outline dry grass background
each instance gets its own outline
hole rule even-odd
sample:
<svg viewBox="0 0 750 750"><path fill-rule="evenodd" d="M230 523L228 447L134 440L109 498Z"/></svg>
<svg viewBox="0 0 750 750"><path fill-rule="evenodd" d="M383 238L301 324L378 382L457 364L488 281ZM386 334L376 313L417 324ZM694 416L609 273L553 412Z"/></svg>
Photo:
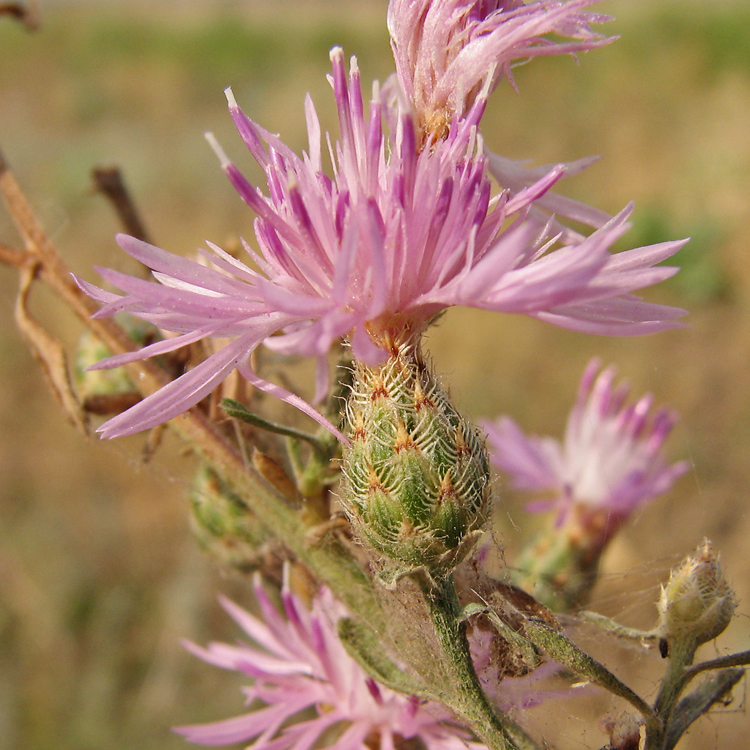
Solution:
<svg viewBox="0 0 750 750"><path fill-rule="evenodd" d="M750 277L746 255L750 231L750 8L747 3L611 0L600 5L618 18L608 28L623 39L580 59L543 59L518 71L520 97L504 85L496 94L483 128L490 147L508 156L551 162L602 153L603 161L563 187L566 193L614 212L633 198L637 205L630 245L689 235L695 239L678 257L684 271L648 297L691 308L689 329L633 340L584 337L524 319L453 310L430 335L430 349L462 409L476 417L510 413L530 431L559 435L582 368L594 353L617 365L638 393L649 389L683 415L669 446L675 458L690 457L694 469L664 498L645 509L610 549L596 599L601 610L634 625L651 626L657 581L707 534L717 545L740 598L740 614L714 650L747 649L750 607ZM148 467L139 462L140 437L104 444L78 436L59 413L11 323L16 280L10 271L0 271L0 610L0 748L77 750L184 747L168 728L173 724L227 717L241 708L236 678L199 664L180 649L179 640L236 637L213 602L219 590L247 601L246 582L221 576L190 540L185 499L193 464L169 441ZM224 180L201 134L210 128L240 164L250 166L226 112L222 89L230 84L247 113L299 149L304 146L302 96L310 90L329 129L336 130L327 83L328 49L336 43L359 56L365 82L391 70L384 22L385 2L79 2L44 5L44 27L34 36L5 20L0 23L0 144L72 268L93 281L92 263L127 268L111 237L119 228L108 207L90 188L89 170L97 164L120 164L156 241L172 251L191 251L204 241L251 235L251 217ZM741 688L731 709L703 720L684 744L686 748L741 748L750 726ZM501 486L498 533L511 556L530 528L522 502ZM594 642L646 693L662 667L658 659ZM566 704L563 744L569 748L601 747L605 737ZM39 294L34 308L72 346L79 330L67 313ZM16 241L7 217L0 212L0 241Z"/></svg>

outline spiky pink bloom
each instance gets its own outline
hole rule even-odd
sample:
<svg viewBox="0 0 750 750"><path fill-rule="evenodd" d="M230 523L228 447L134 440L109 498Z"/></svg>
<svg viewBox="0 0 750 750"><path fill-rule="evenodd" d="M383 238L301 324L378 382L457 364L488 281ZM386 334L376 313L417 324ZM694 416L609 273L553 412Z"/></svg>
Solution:
<svg viewBox="0 0 750 750"><path fill-rule="evenodd" d="M319 123L310 97L305 101L310 153L297 156L278 139L244 116L229 92L230 110L243 141L266 174L267 194L249 183L215 143L224 169L243 200L256 212L255 233L260 253L245 245L254 266L246 265L209 242L211 268L123 235L117 240L126 252L153 270L157 283L100 268L101 277L125 293L121 296L78 280L84 290L103 304L99 317L127 311L177 335L128 354L113 357L97 365L108 368L170 351L205 338L229 338L231 342L181 377L99 428L105 438L141 431L172 418L200 401L235 368L253 384L295 405L339 433L300 398L258 377L249 366L249 354L261 343L280 352L319 358L318 395L325 393L326 355L333 342L348 335L354 356L372 365L384 359L392 342L408 332L419 332L437 312L454 305L530 315L577 331L631 336L674 327L684 310L642 302L630 293L671 276L677 268L653 266L676 252L684 242L668 242L611 255L608 248L626 231L630 206L589 236L566 244L527 212L565 172L564 166L553 168L528 187L493 195L477 125L486 104L486 92L479 93L468 115L431 148L418 149L412 113L400 109L391 136L383 132L383 108L377 89L366 115L355 60L347 78L342 50L332 51L333 82L342 138L332 146L333 179L323 172Z"/></svg>
<svg viewBox="0 0 750 750"><path fill-rule="evenodd" d="M428 142L444 137L456 120L465 117L480 91L494 89L504 77L516 88L511 69L515 61L525 62L534 57L576 53L604 45L615 40L592 31L592 25L611 20L609 16L588 12L582 9L598 0L575 0L571 2L540 0L526 4L519 0L390 0L388 12L388 23L397 72L387 83L385 89L395 88L394 99L403 91L414 113L421 140ZM605 212L549 191L535 201L529 216L544 223L550 221L549 231L572 243L582 240L582 235L560 222L563 217L597 229L613 218ZM502 157L486 149L489 171L501 187L509 190L511 195L535 183L556 165L528 168L524 162ZM599 157L588 157L564 165L566 177L579 173Z"/></svg>
<svg viewBox="0 0 750 750"><path fill-rule="evenodd" d="M580 513L604 511L610 533L637 508L667 490L689 467L687 460L671 464L665 460L663 446L675 423L675 415L664 408L650 415L653 400L649 393L634 403L627 403L629 390L626 384L614 385L616 370L611 366L597 375L601 363L593 358L583 374L576 402L569 416L563 443L549 437L526 436L512 419L506 417L484 425L489 437L491 461L508 474L516 488L552 495L552 500L529 504L529 510L557 509L562 520L573 507Z"/></svg>
<svg viewBox="0 0 750 750"><path fill-rule="evenodd" d="M504 76L513 84L512 62L535 57L579 52L597 47L612 41L591 30L591 25L605 21L610 17L581 10L597 0L574 0L567 2L540 0L526 4L520 0L390 0L387 19L399 82L415 112L418 125L425 134L441 138L454 120L465 117L479 92L485 88L492 90ZM550 39L549 34L569 38L564 41Z"/></svg>
<svg viewBox="0 0 750 750"><path fill-rule="evenodd" d="M549 232L558 235L563 243L575 244L583 240L584 235L565 224L564 219L571 220L596 229L600 228L612 220L612 216L603 211L550 190L534 201L528 212L529 219L535 220L541 225L546 225ZM501 187L513 195L529 187L552 169L554 165L527 166L528 160L515 160L500 156L485 148L490 173ZM578 174L598 160L598 156L590 156L560 165L565 168L565 178Z"/></svg>
<svg viewBox="0 0 750 750"><path fill-rule="evenodd" d="M336 622L345 612L325 587L315 596L310 610L306 609L297 596L286 589L282 593L285 618L273 606L257 578L255 590L262 617L256 617L231 602L222 600L223 606L254 642L235 645L212 643L205 649L186 643L189 650L210 664L247 675L255 683L243 690L251 711L235 718L210 724L179 727L175 730L192 742L205 745L220 745L253 741L253 750L308 750L313 746L338 750L394 750L398 740L415 740L429 750L486 750L484 745L471 740L471 736L442 705L397 693L374 682L347 653L337 634Z"/></svg>

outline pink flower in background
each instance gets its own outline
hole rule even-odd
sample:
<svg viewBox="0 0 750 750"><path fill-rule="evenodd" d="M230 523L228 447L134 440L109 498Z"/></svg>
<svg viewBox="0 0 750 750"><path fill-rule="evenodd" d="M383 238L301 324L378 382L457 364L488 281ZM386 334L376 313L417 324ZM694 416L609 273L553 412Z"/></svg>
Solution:
<svg viewBox="0 0 750 750"><path fill-rule="evenodd" d="M235 718L210 724L179 727L175 730L192 742L205 745L220 745L253 741L254 750L305 750L313 746L341 750L394 750L398 740L414 740L429 750L484 750L485 746L470 739L471 735L459 725L442 705L397 693L374 682L347 653L337 634L336 622L345 612L326 588L321 589L314 599L310 610L306 609L297 596L286 589L282 593L285 618L272 605L260 582L256 579L255 591L262 619L225 600L224 607L256 645L211 643L206 650L187 643L189 650L210 664L247 675L255 683L243 690L251 711Z"/></svg>
<svg viewBox="0 0 750 750"><path fill-rule="evenodd" d="M566 172L563 166L552 168L525 186L493 195L477 125L486 104L486 92L480 92L466 116L440 141L420 151L411 112L398 110L393 134L383 133L383 107L377 89L366 115L355 60L347 78L342 50L332 51L334 89L342 137L332 145L333 179L323 172L320 127L311 99L305 101L310 153L299 156L243 114L229 92L230 110L244 142L267 176L267 194L249 183L215 143L224 169L242 198L256 212L255 232L259 253L245 245L253 265L246 265L210 243L212 268L125 236L117 238L124 250L152 270L157 283L100 268L101 276L125 294L116 294L79 280L82 289L103 304L99 317L127 311L177 335L134 352L105 359L97 367L115 367L137 359L162 354L206 338L230 339L229 343L193 369L100 428L103 437L115 437L150 428L187 410L214 389L235 368L254 385L298 407L340 436L337 430L298 396L262 379L250 368L249 355L261 343L282 353L316 357L319 364L317 396L324 395L327 383L327 354L334 341L349 336L354 356L372 365L384 360L394 342L421 331L435 314L454 304L528 315L577 331L615 335L636 335L674 327L683 310L639 301L631 292L670 277L677 268L653 266L675 253L685 243L673 241L611 255L609 248L626 231L630 206L587 237L565 238L551 221L544 225L528 212Z"/></svg>
<svg viewBox="0 0 750 750"><path fill-rule="evenodd" d="M388 23L399 83L415 112L418 126L427 138L442 138L454 120L464 118L470 110L476 97L482 89L492 90L504 76L513 84L512 62L534 57L579 52L600 46L612 40L590 30L590 25L607 21L610 17L582 11L597 0L574 0L567 2L540 0L526 4L519 0L391 0L388 9ZM566 42L548 38L550 34L567 38Z"/></svg>
<svg viewBox="0 0 750 750"><path fill-rule="evenodd" d="M663 446L675 422L675 416L664 408L650 415L653 399L649 394L632 404L627 404L628 388L624 384L614 387L615 369L611 366L597 375L601 363L594 358L587 367L581 381L577 400L570 414L563 443L548 437L526 436L511 418L506 417L484 425L489 437L491 461L508 474L517 489L551 494L553 499L530 504L529 510L558 509L561 521L573 507L582 514L603 511L608 519L607 526L610 533L637 508L668 489L689 467L687 460L670 465L664 458Z"/></svg>

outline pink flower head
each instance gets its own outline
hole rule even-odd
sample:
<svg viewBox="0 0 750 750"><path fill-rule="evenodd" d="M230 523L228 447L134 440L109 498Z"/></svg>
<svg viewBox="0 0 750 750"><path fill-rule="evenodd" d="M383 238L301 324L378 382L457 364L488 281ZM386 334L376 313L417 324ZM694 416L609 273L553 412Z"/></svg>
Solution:
<svg viewBox="0 0 750 750"><path fill-rule="evenodd" d="M518 489L554 494L554 500L530 504L529 510L559 509L561 521L573 507L584 513L599 511L606 513L609 531L613 530L637 508L668 489L689 467L687 460L669 465L663 455L663 446L677 418L664 408L651 415L652 395L646 395L633 404L627 403L628 389L625 384L614 387L615 369L610 367L598 374L600 362L594 358L587 367L581 381L577 400L569 416L563 444L550 437L525 436L512 419L504 416L496 422L485 424L489 436L491 460L510 477Z"/></svg>
<svg viewBox="0 0 750 750"><path fill-rule="evenodd" d="M310 153L300 156L244 115L228 91L230 111L246 145L267 176L267 193L249 183L215 143L223 168L243 200L256 212L255 233L259 252L244 244L254 266L246 265L209 242L210 251L201 250L213 268L122 235L117 238L124 250L151 269L157 283L100 268L101 276L125 294L114 294L79 279L80 287L103 304L98 317L127 311L177 335L134 352L106 359L96 367L112 367L170 351L205 338L230 339L228 344L184 375L100 427L103 437L115 437L150 428L177 415L200 401L235 368L253 384L299 407L340 436L334 427L298 396L259 378L249 365L249 354L261 343L282 353L317 357L319 366L318 396L326 393L326 356L333 342L348 335L354 356L372 365L385 359L393 343L421 331L435 314L453 304L530 315L573 330L614 335L633 335L671 328L685 311L642 302L630 293L671 276L677 268L652 266L674 254L684 242L668 242L612 255L608 248L626 231L630 206L590 235L569 240L528 212L566 170L555 166L528 185L494 195L477 126L486 102L486 92L480 93L466 117L432 148L418 150L412 113L399 109L391 135L385 135L381 100L377 88L366 114L355 60L347 78L342 50L332 52L332 80L342 136L331 147L333 178L323 172L320 126L310 97L305 101Z"/></svg>
<svg viewBox="0 0 750 750"><path fill-rule="evenodd" d="M398 740L416 740L428 750L485 750L485 746L470 740L470 734L458 724L442 705L398 693L375 683L348 654L338 637L336 622L345 612L326 588L320 589L308 611L296 595L285 588L282 593L285 618L272 605L260 582L256 578L255 590L262 617L258 618L225 599L222 605L255 643L232 645L212 642L206 650L186 643L189 650L210 664L247 675L255 682L243 691L252 710L238 717L210 724L179 727L175 730L192 742L205 745L222 745L253 740L253 750L307 750L313 746L338 750L394 750Z"/></svg>
<svg viewBox="0 0 750 750"><path fill-rule="evenodd" d="M593 14L581 10L597 0L573 0L569 2L542 0L525 4L520 0L389 0L388 22L399 82L416 114L417 123L426 140L442 138L455 119L462 119L469 112L478 93L484 88L492 90L504 76L513 84L512 62L534 57L577 52L600 46L612 40L592 31L590 25L608 20L607 16ZM551 33L569 41L558 41L548 38Z"/></svg>

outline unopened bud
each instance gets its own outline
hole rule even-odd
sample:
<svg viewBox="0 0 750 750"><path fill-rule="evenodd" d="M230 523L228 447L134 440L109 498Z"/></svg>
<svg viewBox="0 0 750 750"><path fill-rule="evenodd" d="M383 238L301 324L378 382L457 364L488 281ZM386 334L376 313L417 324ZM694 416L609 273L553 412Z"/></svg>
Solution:
<svg viewBox="0 0 750 750"><path fill-rule="evenodd" d="M106 358L110 357L112 353L106 345L90 331L85 331L79 339L76 351L74 365L74 373L77 392L85 410L91 413L104 415L120 413L131 407L142 398L123 366L121 368L88 370L87 368ZM135 343L142 347L161 338L159 331L152 325L130 315L121 315L116 319Z"/></svg>
<svg viewBox="0 0 750 750"><path fill-rule="evenodd" d="M190 498L193 512L191 521L193 532L201 547L220 562L239 571L248 572L259 567L267 553L268 534L257 518L237 494L226 485L213 470L207 467L201 467L196 474Z"/></svg>
<svg viewBox="0 0 750 750"><path fill-rule="evenodd" d="M660 618L657 630L670 649L673 643L687 642L699 645L715 638L723 632L731 620L736 606L735 595L725 580L720 566L718 556L713 553L711 543L707 540L677 568L672 571L669 582L662 589L658 606Z"/></svg>
<svg viewBox="0 0 750 750"><path fill-rule="evenodd" d="M397 568L405 570L423 566L433 574L449 572L471 547L482 525L489 495L489 463L484 440L479 431L460 416L421 355L417 343L397 347L384 365L372 368L358 362L355 366L355 378L346 410L351 444L344 452L343 504L356 531L362 540L397 563Z"/></svg>

